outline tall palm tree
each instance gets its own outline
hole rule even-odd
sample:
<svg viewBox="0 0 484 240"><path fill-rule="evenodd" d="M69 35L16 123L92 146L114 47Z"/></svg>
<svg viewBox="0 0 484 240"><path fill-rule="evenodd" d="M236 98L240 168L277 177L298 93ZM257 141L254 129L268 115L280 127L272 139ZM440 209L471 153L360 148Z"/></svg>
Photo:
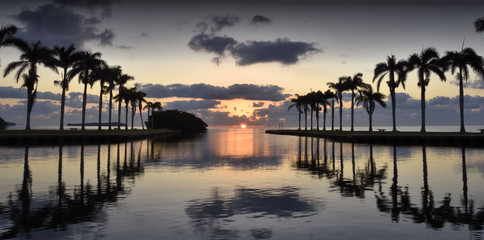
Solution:
<svg viewBox="0 0 484 240"><path fill-rule="evenodd" d="M135 92L136 100L137 100L139 109L140 117L142 128L144 131L144 122L142 116L142 112L143 108L142 107L142 103L145 102L146 104L146 100L145 98L147 94L145 92L141 91L137 91Z"/></svg>
<svg viewBox="0 0 484 240"><path fill-rule="evenodd" d="M5 25L7 26L2 26L0 29L0 47L13 46L17 44L21 40L17 38L14 38L13 36L17 31L17 27L13 25ZM20 44L22 44L21 41Z"/></svg>
<svg viewBox="0 0 484 240"><path fill-rule="evenodd" d="M345 80L345 77L340 77L338 82L337 83L333 83L331 82L327 83L329 87L330 88L335 90L335 93L339 102L340 106L340 131L342 131L342 114L343 108L342 93L347 90L348 90L348 87L344 80Z"/></svg>
<svg viewBox="0 0 484 240"><path fill-rule="evenodd" d="M464 48L460 52L454 51L447 51L445 56L443 58L443 62L445 65L445 71L450 69L452 74L453 74L458 70L456 77L459 82L459 89L460 111L460 122L461 120L460 132L465 132L464 121L464 95L463 82L468 80L469 76L469 67L476 73L484 77L484 66L483 68L484 61L482 57L476 54L476 52L471 48Z"/></svg>
<svg viewBox="0 0 484 240"><path fill-rule="evenodd" d="M379 92L381 82L387 74L389 79L387 82L390 92L392 103L392 117L393 131L397 131L396 126L396 114L395 116L396 106L395 89L401 84L405 90L406 72L406 62L402 60L397 61L394 55L386 57L388 61L379 63L375 66L373 82L377 81L377 91Z"/></svg>
<svg viewBox="0 0 484 240"><path fill-rule="evenodd" d="M129 89L128 91L128 95L129 101L131 104L131 130L134 130L134 117L136 113L137 109L138 97L138 91L137 86L134 87Z"/></svg>
<svg viewBox="0 0 484 240"><path fill-rule="evenodd" d="M305 126L305 130L307 130L307 112L309 109L309 100L307 96L308 95L303 95L302 97L301 95L302 109L304 113Z"/></svg>
<svg viewBox="0 0 484 240"><path fill-rule="evenodd" d="M122 71L120 66L116 66L112 67L109 67L110 76L107 80L107 89L106 89L109 93L109 125L108 129L111 130L112 128L112 109L113 91L116 87L116 83L120 81L119 80L122 74Z"/></svg>
<svg viewBox="0 0 484 240"><path fill-rule="evenodd" d="M134 80L134 77L126 74L121 74L117 80L116 84L117 84L119 92L118 94L120 94L121 90L127 82L127 81L132 80ZM120 101L118 101L118 129L120 129L121 119L121 104L122 100ZM126 115L126 130L128 125L127 119L128 119Z"/></svg>
<svg viewBox="0 0 484 240"><path fill-rule="evenodd" d="M150 119L150 123L149 123L151 128L153 127L154 119L154 114L152 114L156 111L154 110L161 111L163 110L161 103L158 101L154 102L146 102L146 104L144 108L142 109L147 109L148 111L148 118ZM149 118L150 114L150 111L151 109L153 113L150 115L152 115L151 119Z"/></svg>
<svg viewBox="0 0 484 240"><path fill-rule="evenodd" d="M75 46L72 44L67 47L63 47L55 46L53 50L53 53L56 58L56 66L62 69L61 76L61 80L54 81L54 84L62 88L61 102L60 123L60 130L64 130L64 123L65 101L65 97L66 93L69 89L69 85L74 76L68 73L69 69L73 67L75 63L79 60L79 56L80 56L79 52L75 51Z"/></svg>
<svg viewBox="0 0 484 240"><path fill-rule="evenodd" d="M336 96L331 90L327 90L327 91L323 93L322 99L323 109L323 131L326 131L326 121L327 105L331 105L330 104L328 100L330 99L332 100L333 108L334 106L334 99ZM334 127L334 124L333 125Z"/></svg>
<svg viewBox="0 0 484 240"><path fill-rule="evenodd" d="M128 130L128 106L130 102L130 94L131 96L130 89L129 89L123 86L121 86L120 88L119 86L119 91L117 95L114 97L115 101L120 103L123 102L124 100L125 106L125 130ZM119 126L119 122L121 121L118 121L118 126ZM119 127L117 128L120 129ZM122 104L118 104L120 105ZM120 110L119 111L120 113Z"/></svg>
<svg viewBox="0 0 484 240"><path fill-rule="evenodd" d="M319 125L319 113L321 109L321 107L319 106L323 105L324 107L324 109L326 109L326 105L329 104L329 103L325 97L324 93L318 90L315 94L314 99L315 97L316 107L315 109L316 113L316 128L318 131L320 130Z"/></svg>
<svg viewBox="0 0 484 240"><path fill-rule="evenodd" d="M360 92L360 95L356 97L356 103L358 104L363 103L363 105L367 112L369 116L369 130L371 133L372 129L372 115L375 109L376 105L376 103L380 104L382 107L386 107L386 103L384 101L386 96L378 92L373 92L373 89L370 84L366 89L362 89Z"/></svg>
<svg viewBox="0 0 484 240"><path fill-rule="evenodd" d="M303 107L302 96L297 94L295 98L291 98L289 101L293 103L288 107L288 111L289 110L294 107L295 107L298 112L299 120L299 125L298 130L301 130L301 114L303 113L302 109Z"/></svg>
<svg viewBox="0 0 484 240"><path fill-rule="evenodd" d="M23 81L22 87L27 88L27 94L28 98L27 105L27 109L26 130L30 130L30 114L36 98L38 82L37 65L41 65L54 71L57 72L54 58L52 52L49 48L42 46L40 41L32 44L29 44L24 41L18 41L15 46L21 51L20 60L8 64L4 71L4 77L16 69L18 69L15 78L17 82L22 75ZM28 70L28 74L23 74L27 68Z"/></svg>
<svg viewBox="0 0 484 240"><path fill-rule="evenodd" d="M81 130L85 130L85 117L87 98L87 85L93 85L93 76L92 72L96 69L104 65L106 65L105 61L101 59L102 53L98 52L93 53L88 51L81 51L80 54L80 59L75 63L71 72L72 75L76 75L79 74L79 82L84 84L83 98L82 113L82 125Z"/></svg>
<svg viewBox="0 0 484 240"><path fill-rule="evenodd" d="M310 130L313 130L313 112L320 111L316 110L319 108L319 104L317 99L317 95L316 92L313 91L305 95L306 102L308 106L310 109Z"/></svg>
<svg viewBox="0 0 484 240"><path fill-rule="evenodd" d="M408 72L414 69L418 69L418 85L421 90L421 132L426 132L425 121L425 92L430 80L430 75L432 72L438 75L441 80L444 81L446 80L445 75L441 67L441 64L438 52L435 48L426 48L419 54L413 54L409 57L408 62Z"/></svg>
<svg viewBox="0 0 484 240"><path fill-rule="evenodd" d="M111 68L107 65L101 65L100 67L94 68L92 74L92 78L93 82L99 81L100 85L99 101L98 114L98 130L102 130L102 109L103 95L109 92L108 90L108 86L106 86L106 83L113 82L111 79L112 77L112 72Z"/></svg>
<svg viewBox="0 0 484 240"><path fill-rule="evenodd" d="M351 130L353 133L354 129L354 109L355 91L358 90L363 89L367 89L369 85L364 83L362 78L363 74L362 73L358 73L351 77L352 76L343 77L343 81L344 81L347 87L347 89L351 91L351 97L352 95L351 102Z"/></svg>
<svg viewBox="0 0 484 240"><path fill-rule="evenodd" d="M484 32L484 17L482 17L477 19L476 19L474 23L475 28L476 32Z"/></svg>

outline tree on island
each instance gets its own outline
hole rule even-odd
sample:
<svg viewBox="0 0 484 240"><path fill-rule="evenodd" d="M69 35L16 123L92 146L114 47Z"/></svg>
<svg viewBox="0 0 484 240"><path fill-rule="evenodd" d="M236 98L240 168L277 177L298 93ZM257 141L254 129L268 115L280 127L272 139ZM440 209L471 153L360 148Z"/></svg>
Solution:
<svg viewBox="0 0 484 240"><path fill-rule="evenodd" d="M369 84L366 89L362 89L360 92L360 95L355 98L357 105L361 103L363 103L363 105L367 112L369 116L369 130L371 133L372 129L372 116L376 106L376 103L380 104L382 107L386 107L386 103L384 101L386 96L378 92L373 92L373 88Z"/></svg>
<svg viewBox="0 0 484 240"><path fill-rule="evenodd" d="M414 69L418 69L418 85L421 90L421 132L426 132L425 102L425 92L430 80L430 75L433 71L442 81L446 81L445 75L442 68L441 63L438 52L435 48L426 48L419 54L413 54L409 57L408 62L408 71L412 71Z"/></svg>
<svg viewBox="0 0 484 240"><path fill-rule="evenodd" d="M4 71L4 77L13 71L18 69L15 76L17 83L22 76L23 82L21 87L27 89L27 107L26 130L30 130L30 116L35 99L36 99L38 82L37 65L41 65L54 71L57 72L53 52L49 48L42 46L40 41L30 44L24 41L18 40L15 45L21 52L20 59L19 61L12 62L8 64ZM23 73L28 69L27 74Z"/></svg>
<svg viewBox="0 0 484 240"><path fill-rule="evenodd" d="M150 116L148 121L153 121L153 129L159 129L163 128L175 130L180 130L186 133L195 133L206 132L208 125L201 119L190 113L178 110L168 110L166 111L156 111Z"/></svg>
<svg viewBox="0 0 484 240"><path fill-rule="evenodd" d="M388 75L389 80L387 82L390 92L392 104L392 118L393 132L397 131L396 126L396 117L395 113L396 109L396 104L395 89L401 84L405 90L406 70L406 62L402 60L397 61L394 55L387 57L387 62L383 62L379 63L375 66L373 82L377 81L377 91L379 92L381 82L384 77Z"/></svg>
<svg viewBox="0 0 484 240"><path fill-rule="evenodd" d="M460 132L465 133L464 120L464 91L463 82L468 80L469 76L469 67L476 73L484 77L484 66L483 68L484 61L482 57L476 54L476 52L471 48L464 48L460 52L454 51L447 51L445 56L443 58L443 62L445 65L445 71L450 70L453 75L457 71L456 78L459 83L459 92L460 114Z"/></svg>

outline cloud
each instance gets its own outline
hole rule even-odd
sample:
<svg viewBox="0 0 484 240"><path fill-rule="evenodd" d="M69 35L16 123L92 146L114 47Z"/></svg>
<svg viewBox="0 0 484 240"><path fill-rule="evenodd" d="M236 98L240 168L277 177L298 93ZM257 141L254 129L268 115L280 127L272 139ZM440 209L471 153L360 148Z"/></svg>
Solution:
<svg viewBox="0 0 484 240"><path fill-rule="evenodd" d="M115 35L112 30L107 29L101 30L96 26L102 21L95 18L85 18L84 16L53 4L49 4L41 6L34 10L25 9L13 17L23 24L24 28L17 34L22 38L30 42L36 42L40 40L44 45L51 46L57 45L62 46L66 46L74 43L78 48L83 48L85 43L89 41L98 41L103 46L111 46Z"/></svg>
<svg viewBox="0 0 484 240"><path fill-rule="evenodd" d="M232 51L232 56L236 59L237 65L244 66L259 63L278 62L284 65L289 65L297 63L302 58L308 55L320 52L322 51L315 46L315 43L293 42L286 38L280 38L274 41L250 41L246 43L238 44Z"/></svg>
<svg viewBox="0 0 484 240"><path fill-rule="evenodd" d="M323 51L314 43L294 42L287 38L278 38L273 41L251 41L241 42L229 36L220 36L221 30L226 27L232 27L240 21L240 17L229 15L224 16L211 16L206 18L195 26L199 33L192 37L188 43L189 48L198 52L203 51L216 54L216 57L212 58L212 62L218 65L221 63L222 58L229 57L233 57L239 66L245 66L258 63L266 63L277 62L286 65L297 64L300 60L309 55L318 53ZM250 20L254 24L266 24L271 22L271 19L260 15L256 15Z"/></svg>
<svg viewBox="0 0 484 240"><path fill-rule="evenodd" d="M22 99L26 99L27 97L27 92L25 89L9 87L0 87L0 98L11 98L18 99L18 98Z"/></svg>
<svg viewBox="0 0 484 240"><path fill-rule="evenodd" d="M197 51L205 51L209 53L214 53L220 56L224 55L226 51L231 49L237 42L236 40L230 37L224 36L223 37L219 36L204 34L204 33L193 36L188 45L192 50Z"/></svg>
<svg viewBox="0 0 484 240"><path fill-rule="evenodd" d="M221 104L221 102L220 101L212 100L191 100L187 101L176 101L165 103L164 109L177 109L185 111L191 111L195 110L204 109L215 108L216 106Z"/></svg>
<svg viewBox="0 0 484 240"><path fill-rule="evenodd" d="M255 25L265 24L269 24L273 22L272 21L270 18L260 15L256 15L251 19L251 23Z"/></svg>
<svg viewBox="0 0 484 240"><path fill-rule="evenodd" d="M206 33L208 30L211 34L212 33L220 32L223 28L227 27L231 27L237 24L240 20L240 18L236 16L232 15L227 15L225 16L211 16L207 17L196 25L197 30L202 33Z"/></svg>
<svg viewBox="0 0 484 240"><path fill-rule="evenodd" d="M189 85L175 84L171 85L151 84L145 84L140 86L141 90L147 93L148 96L158 98L178 97L197 98L208 100L221 100L240 99L253 100L282 101L291 95L281 93L284 89L275 85L265 85L243 84L235 84L228 87L222 87L205 84L195 84Z"/></svg>
<svg viewBox="0 0 484 240"><path fill-rule="evenodd" d="M254 102L252 106L252 107L256 108L263 107L265 103L263 102L256 102L258 103Z"/></svg>
<svg viewBox="0 0 484 240"><path fill-rule="evenodd" d="M481 79L477 79L473 81L467 81L463 83L463 87L465 88L478 89L484 89L484 78L483 80L481 76ZM451 81L452 84L458 86L459 86L459 81Z"/></svg>
<svg viewBox="0 0 484 240"><path fill-rule="evenodd" d="M76 1L70 0L54 0L53 2L63 7L70 8L78 8L83 9L94 10L98 8L102 9L102 15L103 17L107 17L111 16L112 10L112 5L118 1L114 0L74 0Z"/></svg>

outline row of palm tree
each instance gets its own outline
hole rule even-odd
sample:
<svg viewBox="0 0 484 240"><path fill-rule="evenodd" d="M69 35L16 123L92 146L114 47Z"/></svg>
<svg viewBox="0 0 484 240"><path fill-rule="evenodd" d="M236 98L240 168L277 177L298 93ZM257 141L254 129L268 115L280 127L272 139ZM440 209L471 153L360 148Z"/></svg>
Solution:
<svg viewBox="0 0 484 240"><path fill-rule="evenodd" d="M112 130L112 110L113 90L118 88L119 92L115 100L119 102L118 109L118 129L120 129L120 116L121 102L124 101L126 105L131 102L132 118L132 130L134 117L137 108L139 108L142 125L144 130L142 115L142 104L146 102L146 93L139 91L136 87L128 89L125 86L127 82L135 78L124 73L120 66L109 66L105 61L101 59L101 52L77 51L74 45L63 47L56 46L52 49L42 45L40 41L30 44L25 41L14 36L17 31L16 27L12 25L8 25L0 28L0 47L13 46L17 48L21 51L20 60L12 62L6 66L4 73L4 77L16 70L15 78L18 83L21 77L23 82L22 87L27 89L27 109L26 130L30 130L30 114L36 99L39 76L37 74L37 70L38 66L43 66L59 74L59 68L61 80L55 80L54 84L62 88L61 100L60 123L60 130L64 130L65 97L66 93L69 89L70 82L77 76L80 84L84 84L82 110L82 117L81 130L85 130L85 116L88 84L91 88L98 81L100 86L99 101L99 121L98 128L100 131L102 124L102 106L104 94L109 94L109 124L108 129ZM161 109L161 103L149 103L157 109ZM127 120L126 116L126 129L128 129Z"/></svg>

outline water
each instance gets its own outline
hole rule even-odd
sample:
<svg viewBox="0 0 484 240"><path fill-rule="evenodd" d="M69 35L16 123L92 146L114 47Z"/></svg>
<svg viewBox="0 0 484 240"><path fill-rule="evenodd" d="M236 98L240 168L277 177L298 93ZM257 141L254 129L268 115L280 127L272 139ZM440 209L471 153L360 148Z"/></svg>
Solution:
<svg viewBox="0 0 484 240"><path fill-rule="evenodd" d="M264 129L212 128L205 134L182 139L159 141L146 140L117 144L103 145L36 147L0 147L0 238L41 239L294 239L483 239L484 207L484 191L482 184L484 176L483 149L459 148L392 146L341 143L323 139L265 134Z"/></svg>

